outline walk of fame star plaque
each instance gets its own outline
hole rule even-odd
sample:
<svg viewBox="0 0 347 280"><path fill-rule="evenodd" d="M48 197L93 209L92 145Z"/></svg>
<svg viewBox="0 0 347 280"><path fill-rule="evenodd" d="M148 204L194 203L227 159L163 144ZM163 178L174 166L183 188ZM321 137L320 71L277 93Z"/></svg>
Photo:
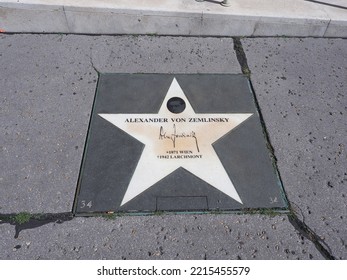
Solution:
<svg viewBox="0 0 347 280"><path fill-rule="evenodd" d="M78 183L74 208L75 214L84 214L114 212L131 212L142 213L160 211L227 211L258 208L268 208L285 209L287 205L275 165L272 160L247 77L241 75L219 74L101 74L92 111L88 134Z"/></svg>

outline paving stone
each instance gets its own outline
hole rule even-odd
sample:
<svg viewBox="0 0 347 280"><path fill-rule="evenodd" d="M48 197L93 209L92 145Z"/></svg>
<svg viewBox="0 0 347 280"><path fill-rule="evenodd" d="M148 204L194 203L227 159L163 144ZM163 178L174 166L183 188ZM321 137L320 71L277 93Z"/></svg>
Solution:
<svg viewBox="0 0 347 280"><path fill-rule="evenodd" d="M4 213L25 211L34 212L55 212L70 211L75 187L90 111L97 80L97 75L90 63L90 50L84 43L87 38L83 37L75 41L68 37L60 35L1 35L0 40L0 70L2 78L0 84L2 99L1 104L0 129L3 136L1 146L1 156L0 163L3 167L0 172L0 212Z"/></svg>
<svg viewBox="0 0 347 280"><path fill-rule="evenodd" d="M148 259L152 260L167 259L305 259L323 259L313 244L298 233L288 221L287 216L278 216L272 217L260 215L176 215L166 215L164 216L138 217L132 216L118 217L114 220L109 220L102 218L77 218L61 224L53 223L20 232L18 238L14 239L14 227L8 224L0 224L0 233L2 237L0 241L0 259Z"/></svg>
<svg viewBox="0 0 347 280"><path fill-rule="evenodd" d="M18 1L14 3L8 3L12 1L1 1L0 6L0 25L3 32L22 32L59 33L57 32L65 33L69 32L69 28L65 13L63 6L53 5L38 5L26 3L24 5Z"/></svg>
<svg viewBox="0 0 347 280"><path fill-rule="evenodd" d="M347 5L345 1L343 0L338 0L340 1L334 0L323 1L321 1L321 6L331 19L329 23L325 32L324 37L331 37L346 38L347 36L347 22L345 21L346 17L346 13ZM324 5L327 4L329 5Z"/></svg>
<svg viewBox="0 0 347 280"><path fill-rule="evenodd" d="M233 50L233 42L232 38L202 38L190 37L148 36L102 36L98 37L94 37L95 42L91 51L91 55L94 65L100 73L217 73L240 73L239 64Z"/></svg>
<svg viewBox="0 0 347 280"><path fill-rule="evenodd" d="M0 132L3 136L0 151L0 165L4 168L0 169L0 213L8 213L24 211L33 212L71 212L77 181L97 80L96 68L103 72L171 72L180 73L193 72L239 73L239 69L233 49L232 39L164 37L104 36L99 37L76 35L38 35L24 34L8 35L0 34L0 91L2 98L0 105Z"/></svg>
<svg viewBox="0 0 347 280"><path fill-rule="evenodd" d="M277 159L279 169L288 198L300 218L318 235L331 251L332 255L339 259L347 259L347 235L346 212L347 205L346 194L347 174L346 170L347 162L346 150L347 142L346 116L347 102L346 94L347 82L347 41L342 39L317 39L259 38L242 40L243 45L251 72L251 78Z"/></svg>

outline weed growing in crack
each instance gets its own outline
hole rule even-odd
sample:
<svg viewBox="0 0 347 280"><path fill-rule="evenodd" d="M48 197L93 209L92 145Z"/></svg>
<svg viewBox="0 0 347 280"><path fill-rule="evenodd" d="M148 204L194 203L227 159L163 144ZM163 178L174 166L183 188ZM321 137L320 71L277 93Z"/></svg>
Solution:
<svg viewBox="0 0 347 280"><path fill-rule="evenodd" d="M29 222L32 217L33 217L32 214L31 214L27 212L21 212L19 213L13 217L13 221L18 224L20 225L25 223Z"/></svg>

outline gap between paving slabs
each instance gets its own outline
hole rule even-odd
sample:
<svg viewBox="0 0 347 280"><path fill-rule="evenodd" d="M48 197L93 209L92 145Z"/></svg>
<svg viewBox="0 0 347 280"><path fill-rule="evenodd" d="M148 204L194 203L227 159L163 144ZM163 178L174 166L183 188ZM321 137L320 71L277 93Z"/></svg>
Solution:
<svg viewBox="0 0 347 280"><path fill-rule="evenodd" d="M36 228L51 223L61 224L65 222L74 219L72 212L56 213L55 214L47 213L37 214L25 212L9 214L0 214L0 224L4 224L7 223L15 226L15 234L14 238L18 238L21 231L23 230ZM297 231L312 242L325 259L336 259L331 253L327 244L312 230L307 226L303 220L299 218L299 214L295 207L288 200L289 213L282 213L275 210L251 209L247 211L243 211L242 214L260 214L272 216L273 215L287 215L290 222ZM242 73L248 77L252 88L255 103L259 113L267 143L270 143L259 105L251 82L251 73L247 63L247 59L242 46L240 38L234 38L234 49L241 68ZM109 219L114 219L123 214L98 214L93 216L99 216ZM275 163L277 161L272 148L271 143L268 147ZM92 66L99 75L99 71L96 69L91 61ZM159 215L165 213L159 212L152 214ZM209 214L218 214L218 212L209 212ZM242 213L233 213L239 215Z"/></svg>

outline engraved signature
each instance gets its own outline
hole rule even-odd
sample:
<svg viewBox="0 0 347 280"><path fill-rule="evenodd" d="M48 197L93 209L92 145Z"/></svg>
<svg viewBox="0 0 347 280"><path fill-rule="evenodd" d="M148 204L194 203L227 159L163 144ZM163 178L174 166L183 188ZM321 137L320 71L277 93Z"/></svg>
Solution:
<svg viewBox="0 0 347 280"><path fill-rule="evenodd" d="M174 149L176 145L176 139L179 138L193 138L195 141L197 152L200 152L198 142L198 140L194 131L192 131L188 133L184 132L178 133L176 129L176 125L174 123L173 126L173 133L170 134L166 132L162 126L160 128L159 136L159 140L171 140L173 144Z"/></svg>

